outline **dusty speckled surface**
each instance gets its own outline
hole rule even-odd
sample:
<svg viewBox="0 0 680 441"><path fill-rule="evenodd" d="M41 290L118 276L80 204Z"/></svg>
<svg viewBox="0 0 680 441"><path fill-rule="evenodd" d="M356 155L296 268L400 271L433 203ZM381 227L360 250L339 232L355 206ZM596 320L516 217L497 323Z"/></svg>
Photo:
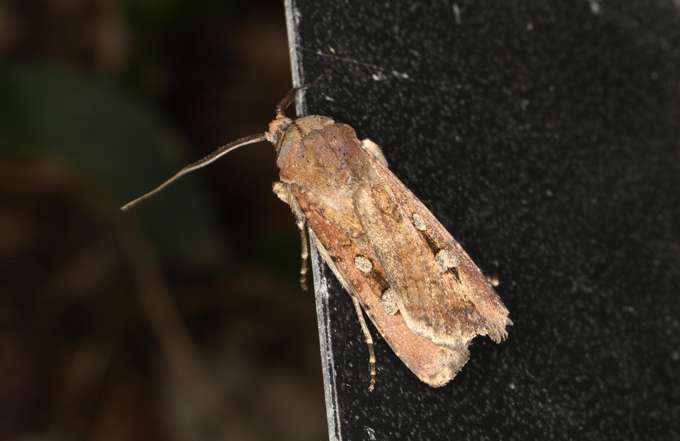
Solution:
<svg viewBox="0 0 680 441"><path fill-rule="evenodd" d="M414 4L407 2L349 2L292 2L297 32L294 38L294 73L305 83L324 73L323 82L305 94L305 111L352 125L360 138L369 137L380 145L392 169L435 214L483 270L499 277L498 291L514 322L507 341L497 346L484 337L472 341L470 361L450 384L435 390L417 380L378 336L376 347L378 368L377 391L368 394L367 350L350 300L328 270L331 347L333 354L340 440L397 439L422 440L463 439L671 439L680 436L680 157L680 89L680 9L671 2L628 1L617 4L594 2L473 2Z"/></svg>

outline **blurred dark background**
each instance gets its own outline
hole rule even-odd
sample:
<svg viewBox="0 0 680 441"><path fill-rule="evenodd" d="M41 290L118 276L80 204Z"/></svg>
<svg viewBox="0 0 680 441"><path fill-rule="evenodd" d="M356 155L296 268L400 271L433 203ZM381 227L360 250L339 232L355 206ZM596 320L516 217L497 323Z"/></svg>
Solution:
<svg viewBox="0 0 680 441"><path fill-rule="evenodd" d="M264 144L242 148L123 215L117 207L154 188L184 165L241 136L265 131L277 102L291 87L289 56L282 0L3 0L0 5L0 440L26 439L95 440L315 440L327 437L313 295L299 290L299 237L288 208L270 192L277 174L272 146Z"/></svg>

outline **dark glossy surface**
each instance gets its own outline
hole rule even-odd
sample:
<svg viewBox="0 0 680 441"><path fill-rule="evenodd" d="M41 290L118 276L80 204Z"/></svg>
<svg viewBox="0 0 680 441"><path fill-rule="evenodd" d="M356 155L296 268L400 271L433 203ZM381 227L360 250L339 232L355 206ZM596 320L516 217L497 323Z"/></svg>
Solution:
<svg viewBox="0 0 680 441"><path fill-rule="evenodd" d="M381 146L391 168L434 213L485 272L499 276L498 292L514 321L508 340L497 346L483 336L472 341L470 361L447 386L435 390L418 381L375 332L378 372L376 392L368 393L367 350L348 295L325 268L331 291L328 301L340 440L542 439L674 439L680 435L680 147L680 10L673 2L518 2L371 2L351 1L292 1L296 24L294 68L302 82L310 82L323 72L324 80L305 94L306 111L352 125L360 138L368 137Z"/></svg>

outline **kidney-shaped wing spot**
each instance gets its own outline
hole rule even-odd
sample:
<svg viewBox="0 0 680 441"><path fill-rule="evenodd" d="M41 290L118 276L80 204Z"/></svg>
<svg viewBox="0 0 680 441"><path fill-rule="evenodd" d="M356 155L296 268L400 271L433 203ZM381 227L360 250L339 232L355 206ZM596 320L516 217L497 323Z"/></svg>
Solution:
<svg viewBox="0 0 680 441"><path fill-rule="evenodd" d="M393 289L388 289L382 294L381 299L381 304L384 310L390 315L396 315L399 311L399 307L397 303L397 299Z"/></svg>
<svg viewBox="0 0 680 441"><path fill-rule="evenodd" d="M435 258L440 267L445 271L458 267L460 265L460 261L457 255L454 251L446 249L442 249L436 253Z"/></svg>

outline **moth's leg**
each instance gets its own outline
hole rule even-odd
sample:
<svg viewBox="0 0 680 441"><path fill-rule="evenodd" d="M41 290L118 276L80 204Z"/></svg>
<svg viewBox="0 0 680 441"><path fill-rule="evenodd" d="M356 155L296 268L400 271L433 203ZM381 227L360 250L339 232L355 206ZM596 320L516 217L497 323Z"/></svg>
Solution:
<svg viewBox="0 0 680 441"><path fill-rule="evenodd" d="M324 261L328 266L341 284L344 290L353 295L352 287L351 287L337 267L335 263L324 246L315 234L312 228L307 231L310 237L316 246L318 252L321 256Z"/></svg>
<svg viewBox="0 0 680 441"><path fill-rule="evenodd" d="M352 295L351 297L353 301L355 308L360 324L362 330L364 334L366 342L368 346L369 356L369 361L370 381L368 390L373 391L375 387L376 375L376 371L375 366L376 362L372 337L366 323L364 318L362 309L360 304L358 300Z"/></svg>
<svg viewBox="0 0 680 441"><path fill-rule="evenodd" d="M309 256L309 251L308 238L306 232L306 226L300 229L301 240L302 254L301 252L302 263L300 273L300 281L302 290L305 291L308 289L307 282L308 260Z"/></svg>
<svg viewBox="0 0 680 441"><path fill-rule="evenodd" d="M306 219L294 196L290 191L287 185L282 182L276 182L273 186L274 193L283 201L289 205L296 219L296 223L300 231L301 237L301 243L302 251L301 255L302 259L301 273L301 286L303 290L307 290L307 285L306 276L308 265L309 250L308 245L308 240L306 232Z"/></svg>
<svg viewBox="0 0 680 441"><path fill-rule="evenodd" d="M368 152L380 162L384 165L389 166L379 146L370 139L367 138L363 140L362 139L361 144L362 148Z"/></svg>
<svg viewBox="0 0 680 441"><path fill-rule="evenodd" d="M296 219L296 224L300 230L304 230L306 223L306 218L295 197L292 193L288 187L288 185L282 182L275 182L273 185L273 192L283 201L289 205Z"/></svg>

